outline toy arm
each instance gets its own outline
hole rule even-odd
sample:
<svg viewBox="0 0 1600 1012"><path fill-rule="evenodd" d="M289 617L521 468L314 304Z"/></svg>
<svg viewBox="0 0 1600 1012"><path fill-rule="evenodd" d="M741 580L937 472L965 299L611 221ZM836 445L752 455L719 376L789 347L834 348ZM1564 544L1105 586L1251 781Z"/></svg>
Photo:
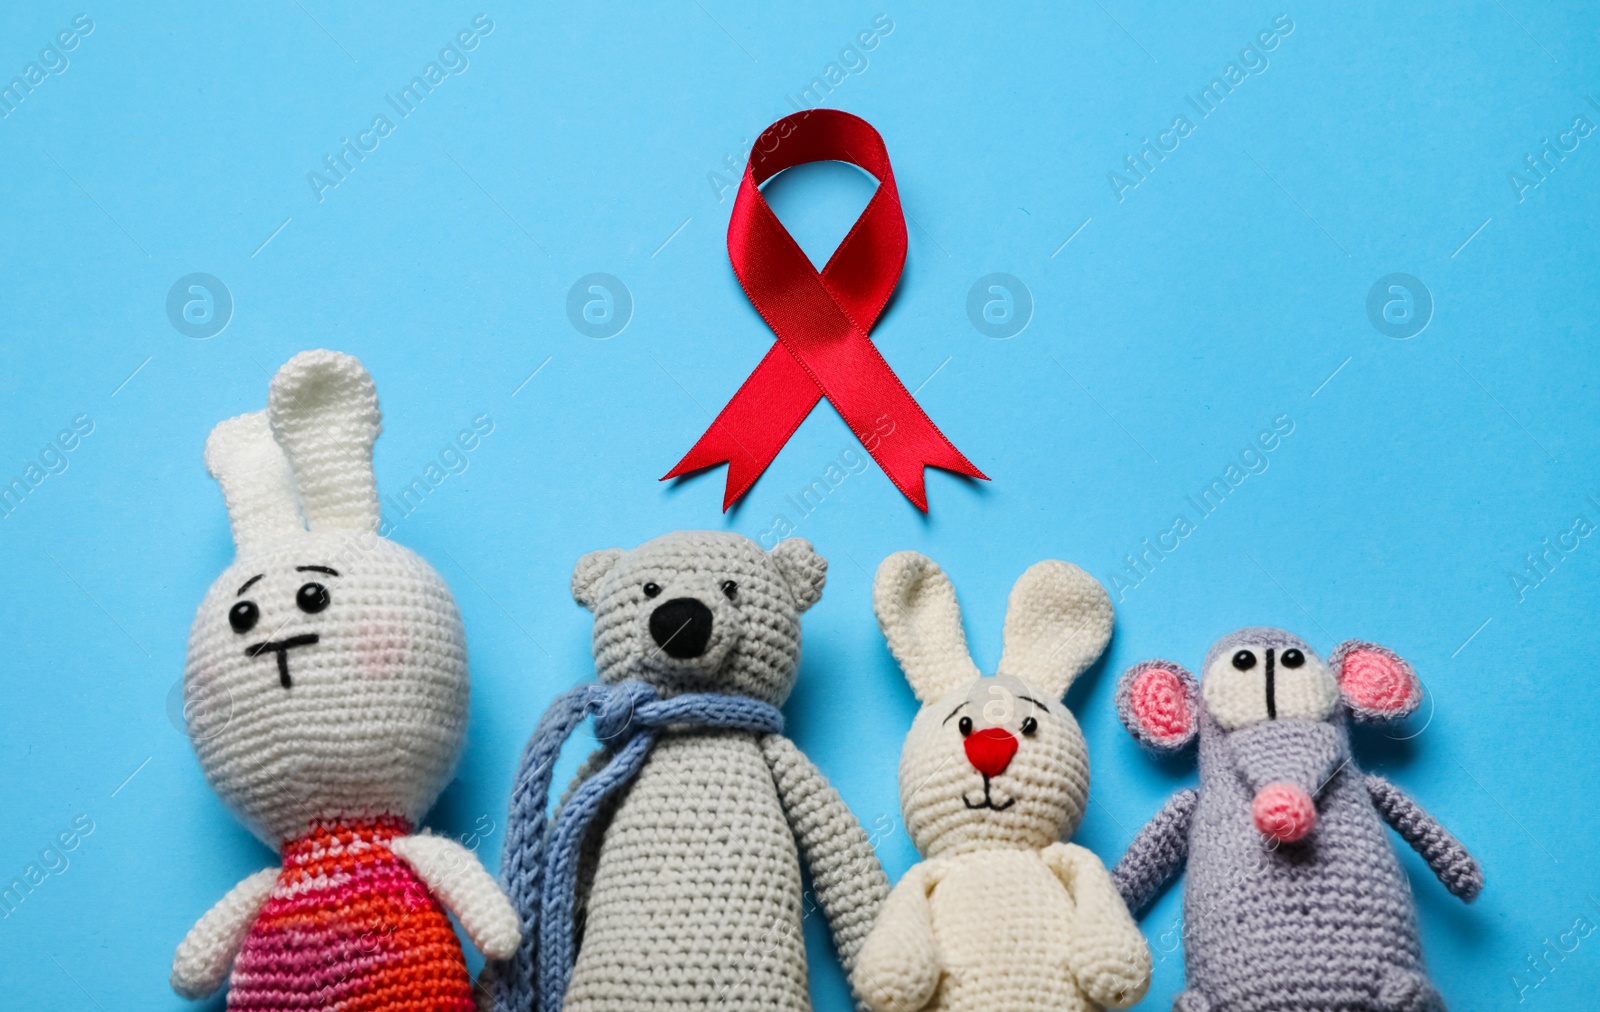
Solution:
<svg viewBox="0 0 1600 1012"><path fill-rule="evenodd" d="M1077 844L1055 843L1043 850L1044 861L1059 878L1075 902L1072 927L1072 942L1068 958L1080 989L1095 1003L1109 1008L1126 1009L1142 999L1151 982L1152 962L1148 946L1110 876L1097 856Z"/></svg>
<svg viewBox="0 0 1600 1012"><path fill-rule="evenodd" d="M1416 802L1392 783L1380 776L1369 775L1365 778L1369 793L1380 815L1409 845L1421 855L1448 891L1467 902L1476 898L1483 885L1483 875L1479 865L1462 844Z"/></svg>
<svg viewBox="0 0 1600 1012"><path fill-rule="evenodd" d="M789 738L768 734L762 741L762 753L778 787L778 796L800 849L800 856L811 869L811 883L834 936L834 945L846 972L856 965L856 956L891 888L867 833L822 774Z"/></svg>
<svg viewBox="0 0 1600 1012"><path fill-rule="evenodd" d="M391 850L409 865L445 906L457 916L474 945L489 959L506 959L514 954L520 941L521 929L518 915L498 885L483 867L474 853L451 838L429 834L396 837L390 844Z"/></svg>
<svg viewBox="0 0 1600 1012"><path fill-rule="evenodd" d="M874 1012L919 1012L933 997L944 969L932 926L932 912L927 896L937 880L929 861L910 868L893 890L859 953L850 979L863 1004Z"/></svg>
<svg viewBox="0 0 1600 1012"><path fill-rule="evenodd" d="M1111 873L1111 879L1131 912L1140 913L1155 896L1176 874L1187 859L1189 830L1198 799L1196 790L1184 790L1173 796L1139 832Z"/></svg>
<svg viewBox="0 0 1600 1012"><path fill-rule="evenodd" d="M190 999L203 998L217 991L223 984L250 928L277 881L280 869L268 868L253 874L234 887L201 918L188 933L177 948L170 979L173 990L182 997Z"/></svg>
<svg viewBox="0 0 1600 1012"><path fill-rule="evenodd" d="M761 738L761 749L772 772L779 798L810 873L818 901L829 925L842 964L847 973L855 966L856 957L889 892L888 881L867 834L825 777L787 737L772 733Z"/></svg>

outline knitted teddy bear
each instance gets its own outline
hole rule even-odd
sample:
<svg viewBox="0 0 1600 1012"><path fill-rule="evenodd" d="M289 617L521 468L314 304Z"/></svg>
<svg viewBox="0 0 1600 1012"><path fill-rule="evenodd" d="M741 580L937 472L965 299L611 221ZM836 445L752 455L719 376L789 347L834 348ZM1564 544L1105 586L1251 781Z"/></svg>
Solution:
<svg viewBox="0 0 1600 1012"><path fill-rule="evenodd" d="M815 894L845 968L849 967L889 888L871 844L835 790L787 737L778 708L794 686L800 654L800 615L821 598L827 563L801 538L784 539L769 553L744 536L726 532L676 532L629 551L605 550L582 556L571 579L574 598L594 613L593 650L599 683L578 686L553 702L527 745L514 789L501 872L526 932L517 956L488 974L499 1012L636 1012L647 1009L715 1009L719 1012L805 1012L810 1008L802 924L810 905L802 894L801 861L808 865ZM545 815L553 766L564 739L588 716L602 747L585 763L552 820Z"/></svg>
<svg viewBox="0 0 1600 1012"><path fill-rule="evenodd" d="M521 935L515 911L473 854L451 839L414 830L448 780L465 736L469 685L462 623L450 593L437 573L412 551L381 538L371 449L382 425L373 381L355 358L328 351L308 351L293 357L272 380L267 410L222 421L206 441L206 466L223 490L238 557L212 586L198 609L189 640L183 683L190 737L209 784L261 840L282 853L282 865L250 875L201 918L178 947L170 979L175 992L194 999L213 993L230 977L229 1009L356 1008L389 1012L467 1012L474 1008L470 978L446 909L456 914L475 945L489 956L510 956Z"/></svg>
<svg viewBox="0 0 1600 1012"><path fill-rule="evenodd" d="M853 982L874 1012L914 1012L925 1009L953 1012L1036 1012L1130 1007L1146 993L1152 972L1149 949L1098 857L1067 841L1084 815L1090 781L1086 743L1072 714L1061 701L1074 679L1097 659L1111 636L1114 610L1104 589L1080 568L1061 561L1038 562L1024 573L1010 593L1002 654L995 677L982 677L968 654L953 585L935 563L916 552L900 552L882 562L874 582L874 609L889 646L922 706L905 742L898 778L906 831L924 858L896 886L857 960Z"/></svg>
<svg viewBox="0 0 1600 1012"><path fill-rule="evenodd" d="M1199 736L1199 790L1180 791L1137 835L1112 874L1130 907L1139 911L1188 862L1183 908L1186 988L1173 1003L1176 1012L1249 1012L1290 1009L1312 1012L1419 1012L1444 1008L1423 970L1415 911L1408 881L1383 833L1381 818L1419 852L1449 891L1469 903L1482 888L1482 872L1461 844L1397 787L1379 776L1363 775L1352 760L1348 722L1398 719L1416 710L1423 691L1410 664L1383 646L1352 640L1339 645L1325 662L1302 640L1282 630L1257 627L1233 632L1209 648L1199 682L1180 665L1160 660L1135 665L1121 676L1115 700L1123 722L1138 741L1158 752L1174 753Z"/></svg>

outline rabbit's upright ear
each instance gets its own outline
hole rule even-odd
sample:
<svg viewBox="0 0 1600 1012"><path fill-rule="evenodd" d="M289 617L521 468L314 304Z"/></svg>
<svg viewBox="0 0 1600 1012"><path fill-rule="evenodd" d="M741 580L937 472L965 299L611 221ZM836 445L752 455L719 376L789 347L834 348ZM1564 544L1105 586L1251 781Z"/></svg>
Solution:
<svg viewBox="0 0 1600 1012"><path fill-rule="evenodd" d="M873 584L873 609L892 653L903 670L919 702L929 703L956 687L981 675L968 654L957 598L949 578L932 559L910 550L889 555L880 565Z"/></svg>
<svg viewBox="0 0 1600 1012"><path fill-rule="evenodd" d="M311 531L333 529L365 532L377 530L380 517L372 460L372 447L381 429L381 415L372 378L356 358L332 351L318 350L299 353L279 369L270 386L268 413L273 431L293 469L302 508Z"/></svg>
<svg viewBox="0 0 1600 1012"><path fill-rule="evenodd" d="M265 543L305 531L295 500L294 479L283 451L274 438L264 410L224 420L214 428L207 439L204 457L207 471L220 485L228 513L236 547L240 555Z"/></svg>
<svg viewBox="0 0 1600 1012"><path fill-rule="evenodd" d="M1047 559L1031 566L1018 580L1010 594L1004 629L1003 650L997 673L1012 675L1058 699L1063 697L1074 680L1100 656L1111 637L1114 615L1111 599L1101 584L1075 564Z"/></svg>

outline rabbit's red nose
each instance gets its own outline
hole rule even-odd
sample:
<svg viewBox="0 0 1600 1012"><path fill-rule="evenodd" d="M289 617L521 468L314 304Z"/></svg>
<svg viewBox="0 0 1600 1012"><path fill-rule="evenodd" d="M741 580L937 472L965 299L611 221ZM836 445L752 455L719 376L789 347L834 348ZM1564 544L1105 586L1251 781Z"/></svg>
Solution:
<svg viewBox="0 0 1600 1012"><path fill-rule="evenodd" d="M1015 736L1002 728L987 728L975 732L966 738L964 744L967 757L972 766L985 776L991 778L997 776L1005 770L1018 749L1018 742Z"/></svg>

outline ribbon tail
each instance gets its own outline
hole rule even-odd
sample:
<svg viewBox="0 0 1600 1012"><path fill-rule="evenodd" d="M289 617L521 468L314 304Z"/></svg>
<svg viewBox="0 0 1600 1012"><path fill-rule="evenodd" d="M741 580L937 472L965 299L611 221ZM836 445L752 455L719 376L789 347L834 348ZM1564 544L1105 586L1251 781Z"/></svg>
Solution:
<svg viewBox="0 0 1600 1012"><path fill-rule="evenodd" d="M750 489L821 398L821 392L806 372L782 343L775 343L693 447L661 480L673 479L726 462L729 466L723 502L724 513Z"/></svg>
<svg viewBox="0 0 1600 1012"><path fill-rule="evenodd" d="M873 455L890 479L921 512L928 512L925 478L925 468L932 467L979 480L989 480L987 476L973 465L934 428L933 433L941 444L935 452L923 453L903 459L899 456L879 453Z"/></svg>

